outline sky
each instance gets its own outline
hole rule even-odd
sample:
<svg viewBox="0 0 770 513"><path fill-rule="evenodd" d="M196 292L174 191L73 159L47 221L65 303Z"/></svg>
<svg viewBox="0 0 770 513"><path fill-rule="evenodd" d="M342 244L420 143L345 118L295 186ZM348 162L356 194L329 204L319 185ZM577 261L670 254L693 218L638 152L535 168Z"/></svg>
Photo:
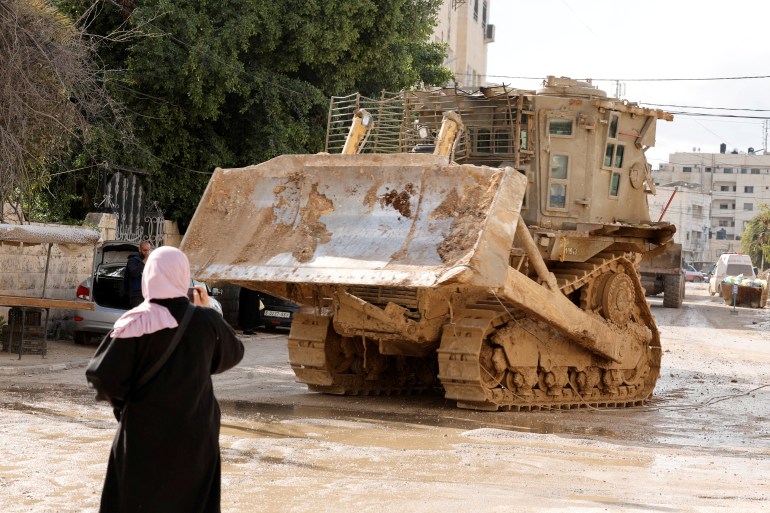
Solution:
<svg viewBox="0 0 770 513"><path fill-rule="evenodd" d="M487 81L527 89L538 89L547 75L593 80L594 84L614 97L620 80L621 98L649 107L661 108L674 114L674 122L658 121L656 145L647 151L647 159L655 170L673 153L697 151L717 153L722 142L729 152L735 149L744 154L751 147L758 151L766 146L765 118L770 118L770 2L755 0L716 1L712 0L490 0L489 22L495 25L495 42L488 45ZM697 115L704 114L733 116L717 117ZM744 80L737 77L765 77Z"/></svg>

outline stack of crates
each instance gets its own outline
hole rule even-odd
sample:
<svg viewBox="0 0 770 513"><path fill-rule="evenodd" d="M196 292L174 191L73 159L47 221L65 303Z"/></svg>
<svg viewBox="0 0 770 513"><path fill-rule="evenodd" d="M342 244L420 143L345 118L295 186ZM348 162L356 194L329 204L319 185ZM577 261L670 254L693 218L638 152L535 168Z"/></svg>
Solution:
<svg viewBox="0 0 770 513"><path fill-rule="evenodd" d="M17 354L19 353L19 346L22 342L22 321L23 323L23 339L22 354L43 354L45 350L44 343L44 335L45 328L43 324L43 317L44 309L27 307L23 309L20 307L14 307L9 309L7 323L2 332L2 351Z"/></svg>

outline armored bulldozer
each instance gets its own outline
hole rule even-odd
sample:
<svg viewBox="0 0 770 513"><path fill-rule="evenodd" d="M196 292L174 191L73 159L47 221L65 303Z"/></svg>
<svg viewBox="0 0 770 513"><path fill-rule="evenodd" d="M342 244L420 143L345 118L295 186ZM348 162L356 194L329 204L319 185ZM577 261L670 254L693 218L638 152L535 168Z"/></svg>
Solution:
<svg viewBox="0 0 770 513"><path fill-rule="evenodd" d="M215 170L182 243L196 279L227 282L281 296L304 305L294 319L288 339L289 360L297 379L311 390L335 394L391 394L440 389L460 407L487 410L633 406L642 404L653 392L662 358L659 335L637 273L642 255L670 242L675 229L670 223L650 223L646 198L654 186L643 151L654 144L656 122L672 115L609 97L589 82L549 77L538 91L497 86L467 93L456 89L399 92L374 99L356 95L331 100L326 153L314 155L284 155L251 167Z"/></svg>

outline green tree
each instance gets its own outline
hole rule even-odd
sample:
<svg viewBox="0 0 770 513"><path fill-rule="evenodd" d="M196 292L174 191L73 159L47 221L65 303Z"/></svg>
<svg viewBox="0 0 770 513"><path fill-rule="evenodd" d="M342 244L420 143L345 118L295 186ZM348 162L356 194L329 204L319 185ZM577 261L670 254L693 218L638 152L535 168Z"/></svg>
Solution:
<svg viewBox="0 0 770 513"><path fill-rule="evenodd" d="M743 233L741 240L741 251L749 255L755 264L760 264L763 268L770 259L770 208L765 203L760 206L760 211L748 224Z"/></svg>
<svg viewBox="0 0 770 513"><path fill-rule="evenodd" d="M441 0L155 0L104 2L101 9L92 9L91 0L57 0L92 33L101 38L100 54L105 65L115 71L107 75L111 94L125 105L133 123L135 137L110 140L110 127L103 127L100 135L73 157L79 166L113 163L141 168L150 172L153 196L158 199L167 217L183 221L189 219L214 167L241 166L261 162L280 154L318 152L323 146L329 96L359 91L369 95L424 84L440 84L452 79L448 69L442 66L446 47L428 42Z"/></svg>

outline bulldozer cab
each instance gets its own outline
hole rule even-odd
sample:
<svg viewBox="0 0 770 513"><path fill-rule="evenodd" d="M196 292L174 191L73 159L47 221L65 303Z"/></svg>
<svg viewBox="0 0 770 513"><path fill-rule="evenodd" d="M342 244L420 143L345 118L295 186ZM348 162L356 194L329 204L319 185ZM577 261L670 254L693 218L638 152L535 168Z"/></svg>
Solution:
<svg viewBox="0 0 770 513"><path fill-rule="evenodd" d="M547 228L574 230L591 225L620 223L629 224L650 224L647 196L653 186L650 169L643 152L655 143L655 126L658 119L672 120L671 114L610 98L590 83L564 78L548 77L540 91L514 89L503 86L482 88L475 94L447 88L428 91L409 91L374 99L356 95L333 98L331 102L326 150L331 153L340 153L351 117L357 109L365 108L375 119L363 153L405 153L432 145L445 112L452 111L459 115L465 125L451 156L456 162L497 167L510 166L526 176L528 183L522 214L527 224Z"/></svg>

